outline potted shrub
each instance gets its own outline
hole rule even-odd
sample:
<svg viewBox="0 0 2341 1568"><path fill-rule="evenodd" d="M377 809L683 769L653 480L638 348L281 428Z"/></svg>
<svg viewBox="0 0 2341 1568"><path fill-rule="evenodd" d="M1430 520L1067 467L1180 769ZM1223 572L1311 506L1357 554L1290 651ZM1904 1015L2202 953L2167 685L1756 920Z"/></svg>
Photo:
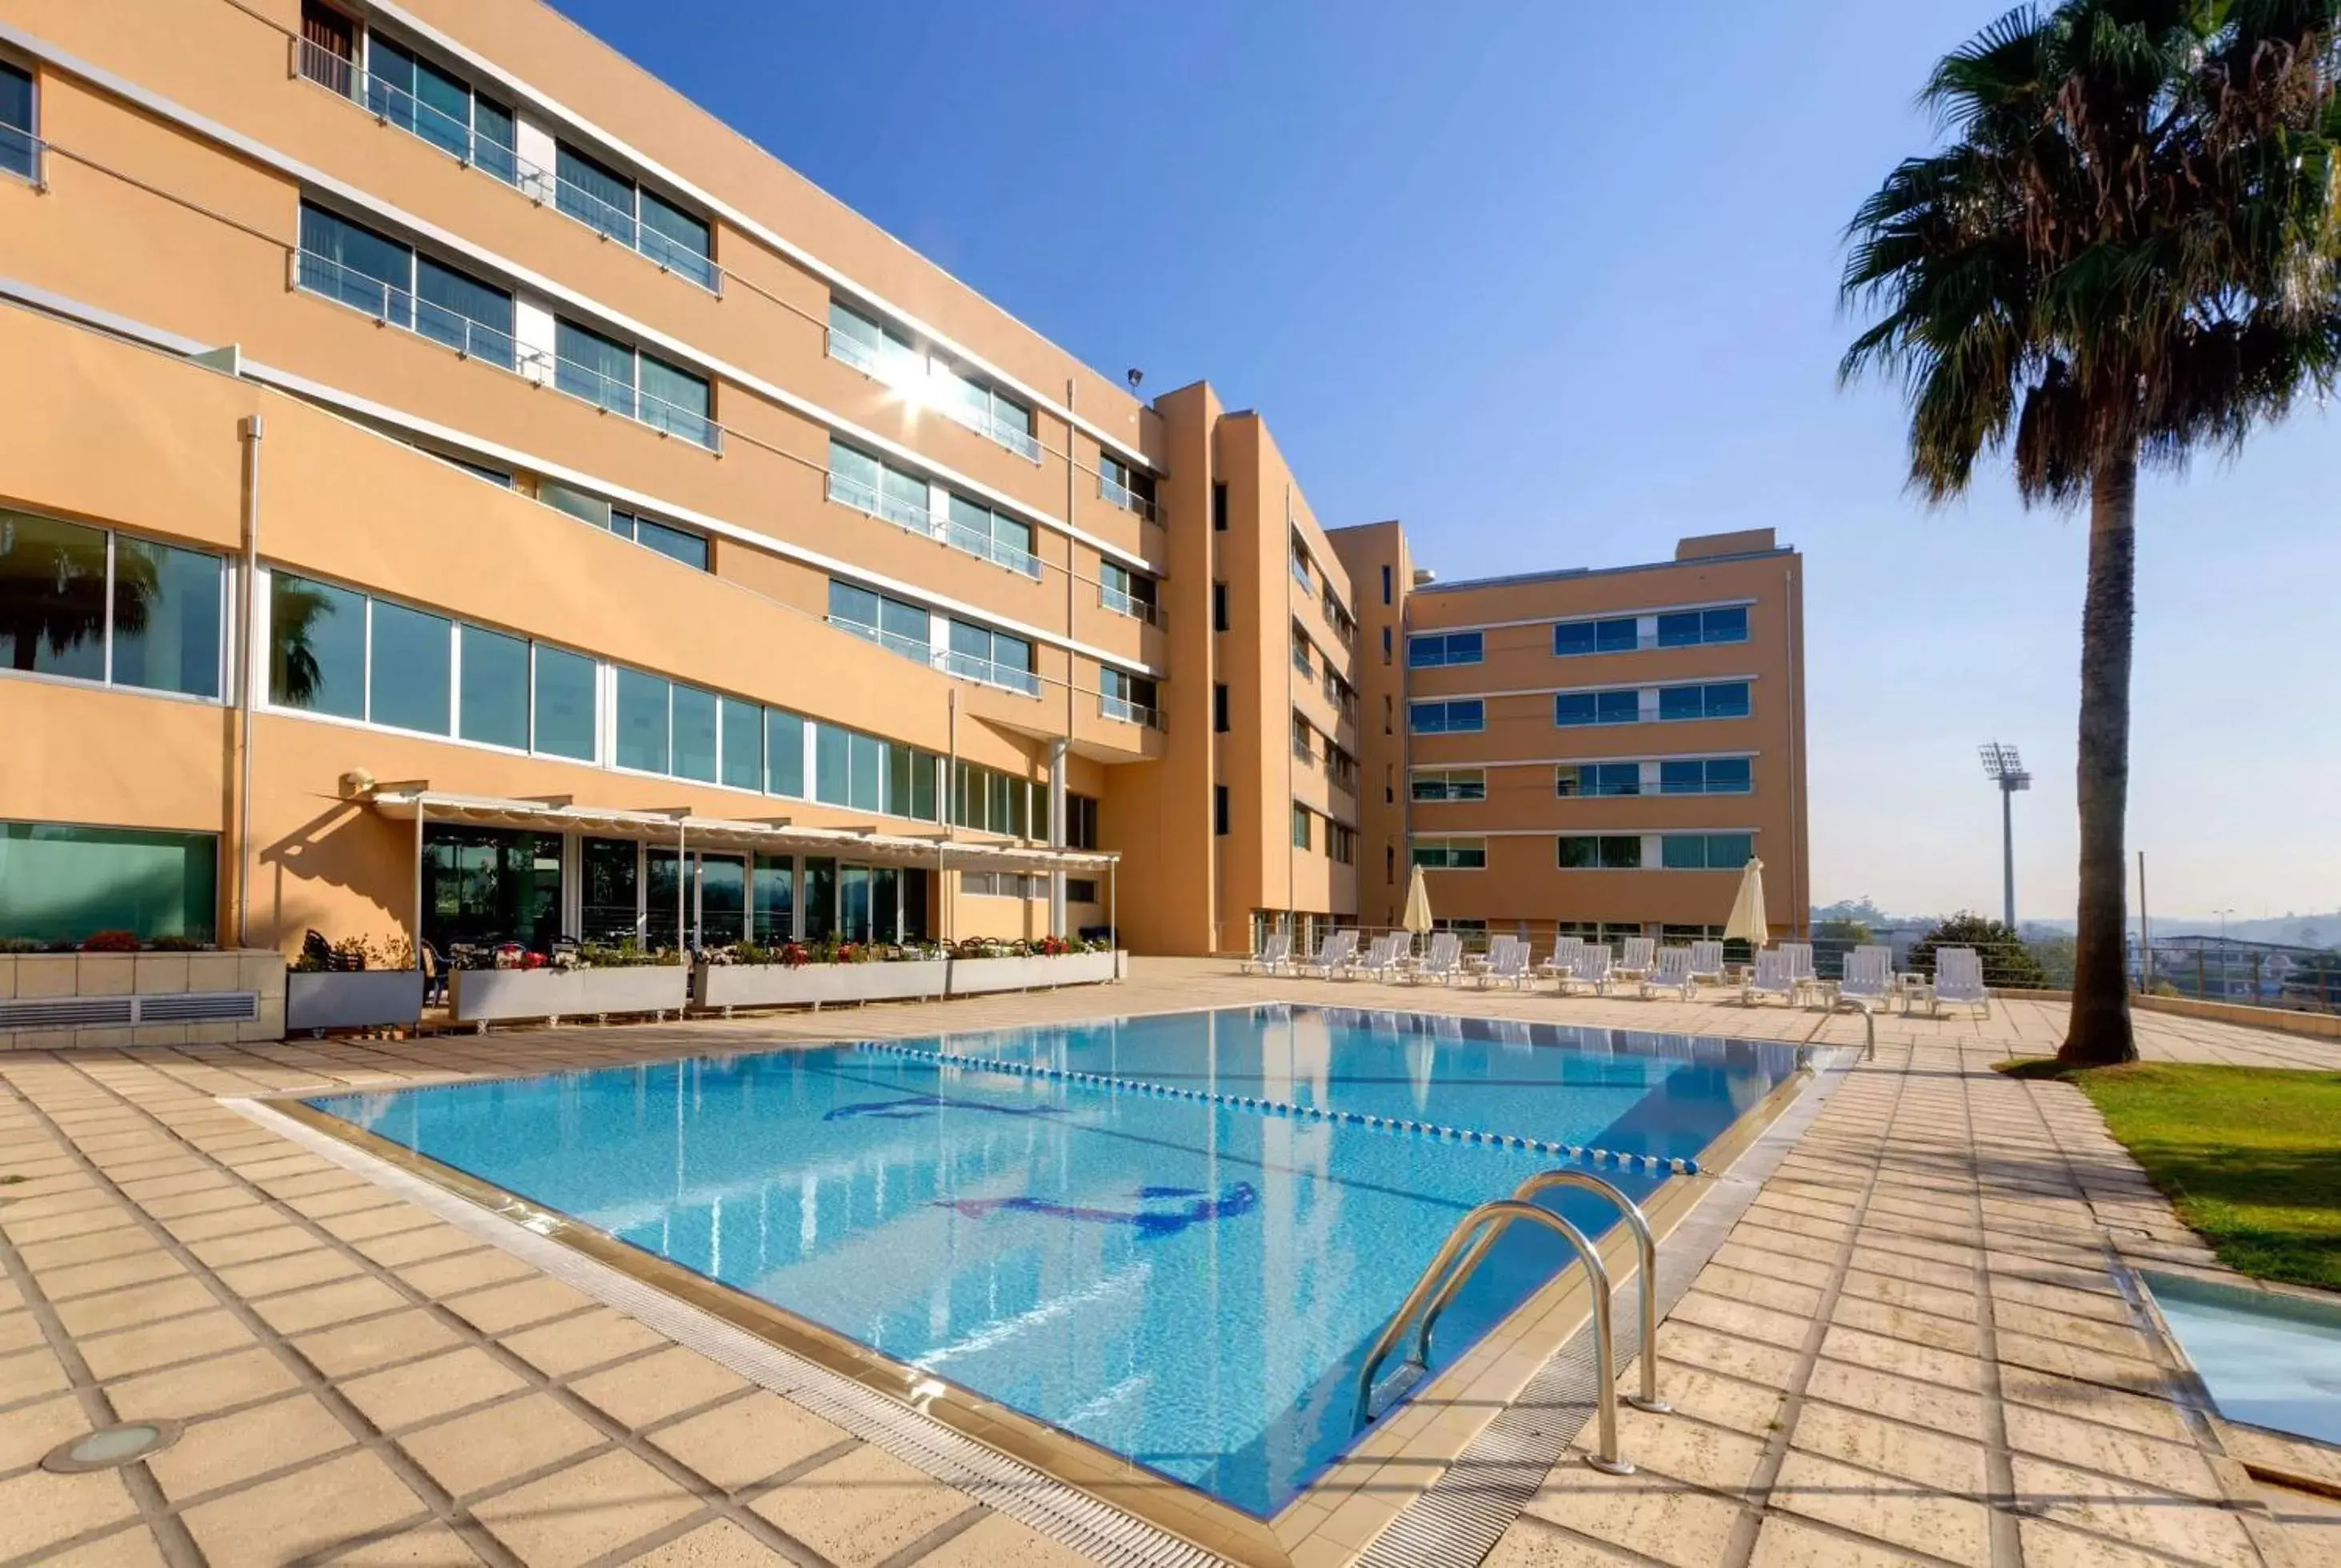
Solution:
<svg viewBox="0 0 2341 1568"><path fill-rule="evenodd" d="M322 939L307 944L290 966L286 979L286 1029L318 1033L339 1028L412 1027L420 1021L424 981L403 936L375 941L353 936L327 948Z"/></svg>
<svg viewBox="0 0 2341 1568"><path fill-rule="evenodd" d="M1109 943L1092 944L1081 939L1049 937L1032 940L974 938L960 944L951 963L951 994L955 996L1110 982L1119 978L1119 957Z"/></svg>
<svg viewBox="0 0 2341 1568"><path fill-rule="evenodd" d="M810 944L790 941L774 948L741 944L702 954L692 976L692 1004L699 1008L728 1010L739 1007L804 1006L941 997L947 994L949 968L940 950L918 946L857 944L829 938Z"/></svg>
<svg viewBox="0 0 2341 1568"><path fill-rule="evenodd" d="M523 951L502 962L493 952L481 955L491 967L457 968L451 972L450 1011L454 1020L483 1026L491 1021L588 1016L681 1013L687 1002L689 976L682 955L671 949L646 949L629 940L619 944L586 944L549 956Z"/></svg>

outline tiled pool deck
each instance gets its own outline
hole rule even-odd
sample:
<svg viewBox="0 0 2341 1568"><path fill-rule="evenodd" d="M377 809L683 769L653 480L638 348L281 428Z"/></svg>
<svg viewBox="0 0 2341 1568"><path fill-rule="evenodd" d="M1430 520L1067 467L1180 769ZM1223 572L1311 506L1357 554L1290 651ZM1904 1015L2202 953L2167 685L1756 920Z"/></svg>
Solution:
<svg viewBox="0 0 2341 1568"><path fill-rule="evenodd" d="M1058 1564L1082 1560L1024 1524L221 1106L216 1097L583 1066L787 1044L1285 998L1858 1045L1859 1021L1784 1008L1430 992L1239 978L1226 964L1140 960L1121 988L686 1025L127 1053L0 1053L0 1563L343 1564ZM1978 1020L1882 1019L1877 1059L1853 1068L1659 1331L1670 1417L1621 1413L1631 1477L1563 1464L1487 1558L1512 1567L1661 1563L1681 1568L1917 1563L2103 1568L2166 1563L2303 1568L2341 1562L2341 1503L2260 1486L2245 1463L2313 1469L2341 1488L2341 1465L2207 1420L2179 1395L2168 1353L2120 1288L2116 1263L2219 1271L2069 1087L2007 1081L1989 1063L2055 1045L2059 1007L2016 1001ZM2141 1016L2149 1057L2336 1069L2341 1046L2173 1017ZM95 1424L144 1417L186 1422L181 1441L146 1463L85 1475L50 1474L40 1456ZM1342 1558L1337 1512L1320 1561Z"/></svg>

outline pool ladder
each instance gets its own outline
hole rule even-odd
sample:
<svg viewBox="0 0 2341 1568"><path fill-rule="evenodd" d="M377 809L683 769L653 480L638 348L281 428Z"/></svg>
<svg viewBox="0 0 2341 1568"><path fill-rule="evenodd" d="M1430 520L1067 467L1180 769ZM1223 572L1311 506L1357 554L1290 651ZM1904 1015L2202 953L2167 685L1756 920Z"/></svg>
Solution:
<svg viewBox="0 0 2341 1568"><path fill-rule="evenodd" d="M1640 1207L1615 1186L1587 1172L1557 1168L1525 1180L1510 1197L1481 1204L1459 1221L1379 1337L1359 1374L1356 1429L1370 1425L1375 1374L1419 1314L1420 1326L1410 1363L1428 1374L1430 1339L1436 1322L1511 1223L1523 1220L1552 1230L1569 1243L1586 1269L1592 1294L1593 1349L1597 1374L1598 1445L1587 1463L1610 1474L1632 1474L1634 1467L1619 1454L1616 1424L1617 1395L1609 1274L1593 1242L1566 1218L1530 1201L1538 1194L1558 1187L1581 1188L1611 1201L1636 1240L1638 1254L1640 1389L1629 1402L1645 1412L1663 1414L1673 1408L1658 1392L1656 1341L1656 1244Z"/></svg>

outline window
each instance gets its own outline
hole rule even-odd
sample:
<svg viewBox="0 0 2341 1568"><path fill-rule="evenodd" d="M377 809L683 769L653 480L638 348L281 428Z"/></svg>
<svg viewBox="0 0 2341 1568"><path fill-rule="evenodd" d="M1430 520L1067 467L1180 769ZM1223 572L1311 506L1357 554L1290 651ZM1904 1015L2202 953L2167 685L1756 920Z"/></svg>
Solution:
<svg viewBox="0 0 2341 1568"><path fill-rule="evenodd" d="M1393 657L1393 635L1391 628L1386 626L1381 629L1380 639L1382 662L1386 668L1392 664Z"/></svg>
<svg viewBox="0 0 2341 1568"><path fill-rule="evenodd" d="M766 767L764 788L768 794L802 799L805 794L805 750L806 721L798 716L777 710L765 710L764 753Z"/></svg>
<svg viewBox="0 0 2341 1568"><path fill-rule="evenodd" d="M366 597L354 591L275 571L270 580L270 701L276 706L358 719L365 718Z"/></svg>
<svg viewBox="0 0 2341 1568"><path fill-rule="evenodd" d="M597 666L586 656L539 643L534 646L534 749L540 753L587 761L596 759Z"/></svg>
<svg viewBox="0 0 2341 1568"><path fill-rule="evenodd" d="M1096 905L1100 902L1099 883L1093 878L1068 878L1066 882L1066 899L1069 904Z"/></svg>
<svg viewBox="0 0 2341 1568"><path fill-rule="evenodd" d="M1666 760L1660 764L1659 793L1669 795L1745 794L1752 791L1751 761L1748 758Z"/></svg>
<svg viewBox="0 0 2341 1568"><path fill-rule="evenodd" d="M0 822L0 937L42 942L79 942L100 930L128 930L144 940L165 936L211 939L215 929L218 843L213 834L158 832L42 822Z"/></svg>
<svg viewBox="0 0 2341 1568"><path fill-rule="evenodd" d="M1410 799L1419 802L1480 801L1486 799L1486 779L1484 770L1477 769L1439 771L1416 771L1410 775Z"/></svg>
<svg viewBox="0 0 2341 1568"><path fill-rule="evenodd" d="M760 940L790 937L794 931L795 869L793 857L755 855L751 870L751 898L754 930Z"/></svg>
<svg viewBox="0 0 2341 1568"><path fill-rule="evenodd" d="M1116 612L1151 622L1158 619L1158 588L1154 580L1113 562L1106 561L1100 565L1100 603Z"/></svg>
<svg viewBox="0 0 2341 1568"><path fill-rule="evenodd" d="M1488 862L1485 839L1416 839L1410 846L1411 864L1427 869L1484 869Z"/></svg>
<svg viewBox="0 0 2341 1568"><path fill-rule="evenodd" d="M1663 721L1748 717L1750 710L1750 690L1748 682L1732 682L1697 686L1662 687L1659 692L1659 718Z"/></svg>
<svg viewBox="0 0 2341 1568"><path fill-rule="evenodd" d="M458 733L463 739L525 751L529 745L530 646L527 640L467 624L459 628L460 675L458 696Z"/></svg>
<svg viewBox="0 0 2341 1568"><path fill-rule="evenodd" d="M720 449L720 432L712 420L711 386L702 378L565 319L556 321L556 387L564 392L713 450Z"/></svg>
<svg viewBox="0 0 2341 1568"><path fill-rule="evenodd" d="M1045 837L1047 814L1046 786L990 768L960 761L953 782L953 820L957 826L1012 837Z"/></svg>
<svg viewBox="0 0 2341 1568"><path fill-rule="evenodd" d="M372 620L366 717L374 723L436 735L452 734L452 654L454 622L448 619L385 600L374 600L370 605Z"/></svg>
<svg viewBox="0 0 2341 1568"><path fill-rule="evenodd" d="M1327 854L1337 864L1354 865L1356 858L1357 836L1354 830L1329 819L1326 825Z"/></svg>
<svg viewBox="0 0 2341 1568"><path fill-rule="evenodd" d="M1484 702L1478 699L1410 703L1410 727L1412 733L1424 734L1479 732L1485 729Z"/></svg>
<svg viewBox="0 0 2341 1568"><path fill-rule="evenodd" d="M1214 831L1216 836L1227 836L1230 831L1230 807L1229 787L1223 784L1215 784L1213 788L1214 813Z"/></svg>
<svg viewBox="0 0 2341 1568"><path fill-rule="evenodd" d="M948 497L948 520L941 537L955 548L1035 579L1041 575L1041 562L1033 549L1035 531L1030 523L971 502L954 493Z"/></svg>
<svg viewBox="0 0 2341 1568"><path fill-rule="evenodd" d="M909 387L923 376L924 359L906 336L833 298L830 304L828 354L892 385Z"/></svg>
<svg viewBox="0 0 2341 1568"><path fill-rule="evenodd" d="M1483 632L1469 632L1415 635L1409 638L1409 666L1416 669L1480 663L1483 658Z"/></svg>
<svg viewBox="0 0 2341 1568"><path fill-rule="evenodd" d="M1636 688L1593 692L1568 692L1555 695L1554 723L1562 727L1635 723L1640 719L1640 693Z"/></svg>
<svg viewBox="0 0 2341 1568"><path fill-rule="evenodd" d="M765 770L762 754L764 715L761 706L726 696L719 700L722 763L720 782L744 790L760 790L764 787Z"/></svg>
<svg viewBox="0 0 2341 1568"><path fill-rule="evenodd" d="M300 246L296 279L301 289L355 308L381 321L509 370L517 365L513 296L372 230L305 202L300 208Z"/></svg>
<svg viewBox="0 0 2341 1568"><path fill-rule="evenodd" d="M636 840L585 838L581 842L581 935L585 940L602 942L641 939L640 892L641 846Z"/></svg>
<svg viewBox="0 0 2341 1568"><path fill-rule="evenodd" d="M960 878L961 894L965 896L1037 899L1048 897L1048 880L1045 877L1002 873L961 872ZM1088 901L1094 902L1095 883L1087 883L1093 896ZM1071 900L1069 882L1068 901Z"/></svg>
<svg viewBox="0 0 2341 1568"><path fill-rule="evenodd" d="M833 579L830 585L829 622L880 645L890 651L922 663L932 663L932 620L927 610Z"/></svg>
<svg viewBox="0 0 2341 1568"><path fill-rule="evenodd" d="M673 744L672 771L676 777L707 782L718 781L718 700L714 692L674 682L672 688L672 716Z"/></svg>
<svg viewBox="0 0 2341 1568"><path fill-rule="evenodd" d="M1299 538L1296 534L1290 542L1289 562L1291 574L1305 593L1314 593L1316 586L1312 578L1310 559Z"/></svg>
<svg viewBox="0 0 2341 1568"><path fill-rule="evenodd" d="M474 94L470 84L377 32L369 39L366 107L387 124L394 124L510 184L517 181L513 116L507 107Z"/></svg>
<svg viewBox="0 0 2341 1568"><path fill-rule="evenodd" d="M1295 670L1314 680L1316 672L1313 661L1311 646L1307 638L1296 628L1291 636L1291 660Z"/></svg>
<svg viewBox="0 0 2341 1568"><path fill-rule="evenodd" d="M1211 586L1212 630L1218 633L1230 630L1228 585L1221 581L1214 581Z"/></svg>
<svg viewBox="0 0 2341 1568"><path fill-rule="evenodd" d="M1718 643L1739 643L1748 640L1748 608L1740 605L1725 608L1664 614L1657 617L1657 642L1662 648Z"/></svg>
<svg viewBox="0 0 2341 1568"><path fill-rule="evenodd" d="M0 668L214 699L223 691L224 568L221 558L33 514L0 510Z"/></svg>
<svg viewBox="0 0 2341 1568"><path fill-rule="evenodd" d="M1629 617L1605 620L1559 622L1554 627L1553 653L1559 657L1631 651L1639 646L1638 619Z"/></svg>
<svg viewBox="0 0 2341 1568"><path fill-rule="evenodd" d="M616 731L613 759L617 767L655 773L666 773L670 759L670 685L663 678L621 667L616 673Z"/></svg>
<svg viewBox="0 0 2341 1568"><path fill-rule="evenodd" d="M1563 765L1557 773L1557 794L1563 798L1584 797L1629 797L1640 795L1642 767L1639 762Z"/></svg>
<svg viewBox="0 0 2341 1568"><path fill-rule="evenodd" d="M1230 731L1230 688L1226 682L1215 682L1213 689L1213 728L1215 733L1227 733Z"/></svg>
<svg viewBox="0 0 2341 1568"><path fill-rule="evenodd" d="M1385 804L1394 804L1394 765L1385 762Z"/></svg>
<svg viewBox="0 0 2341 1568"><path fill-rule="evenodd" d="M1392 582L1393 573L1391 566L1385 564L1380 569L1381 602L1386 606L1392 604Z"/></svg>
<svg viewBox="0 0 2341 1568"><path fill-rule="evenodd" d="M1634 869L1642 867L1642 838L1639 835L1564 835L1559 839L1558 864L1561 869Z"/></svg>
<svg viewBox="0 0 2341 1568"><path fill-rule="evenodd" d="M1067 819L1064 841L1065 847L1093 851L1099 845L1099 800L1078 793L1069 792L1067 798Z"/></svg>
<svg viewBox="0 0 2341 1568"><path fill-rule="evenodd" d="M1211 491L1211 525L1214 531L1227 531L1229 525L1229 496L1227 481L1214 481Z"/></svg>
<svg viewBox="0 0 2341 1568"><path fill-rule="evenodd" d="M611 531L678 561L703 571L710 570L710 541L703 536L628 512L613 510L609 525Z"/></svg>
<svg viewBox="0 0 2341 1568"><path fill-rule="evenodd" d="M1385 844L1385 878L1386 886L1395 886L1395 846Z"/></svg>
<svg viewBox="0 0 2341 1568"><path fill-rule="evenodd" d="M1039 444L1032 435L1032 414L1027 406L942 362L934 361L930 372L936 398L946 415L986 438L1037 463L1041 456Z"/></svg>
<svg viewBox="0 0 2341 1568"><path fill-rule="evenodd" d="M1295 803L1291 809L1291 843L1294 848L1307 849L1311 847L1311 814L1308 808Z"/></svg>
<svg viewBox="0 0 2341 1568"><path fill-rule="evenodd" d="M980 626L954 620L950 622L949 647L941 664L950 674L1038 697L1041 684L1032 669L1031 643L1025 640Z"/></svg>
<svg viewBox="0 0 2341 1568"><path fill-rule="evenodd" d="M33 79L27 72L0 60L0 169L31 181L37 178L38 164Z"/></svg>
<svg viewBox="0 0 2341 1568"><path fill-rule="evenodd" d="M1740 870L1753 856L1753 836L1746 833L1717 834L1668 834L1662 839L1661 863L1666 869Z"/></svg>
<svg viewBox="0 0 2341 1568"><path fill-rule="evenodd" d="M1151 725L1157 721L1158 690L1154 680L1133 676L1111 667L1100 666L1101 711L1103 716L1136 724Z"/></svg>
<svg viewBox="0 0 2341 1568"><path fill-rule="evenodd" d="M712 258L712 234L709 224L649 192L639 190L633 180L563 142L556 148L557 206L561 212L637 251L662 266L712 290L717 272Z"/></svg>

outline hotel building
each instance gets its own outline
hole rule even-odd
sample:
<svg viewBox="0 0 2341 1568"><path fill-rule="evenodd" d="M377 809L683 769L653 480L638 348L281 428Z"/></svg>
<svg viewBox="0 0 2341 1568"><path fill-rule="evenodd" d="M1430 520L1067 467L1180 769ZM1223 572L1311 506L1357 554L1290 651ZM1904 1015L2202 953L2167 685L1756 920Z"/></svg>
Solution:
<svg viewBox="0 0 2341 1568"><path fill-rule="evenodd" d="M1419 584L1397 525L1326 531L1258 413L1225 410L1205 382L1141 401L891 238L553 12L523 0L0 0L0 938L74 938L110 928L294 949L304 937L676 942L1035 935L1114 927L1140 952L1232 951L1272 923L1395 919L1410 858L1438 866L1435 899L1460 918L1669 926L1720 920L1738 848L1793 868L1775 900L1803 903L1795 555L1748 541L1660 567L1446 587ZM1529 723L1587 699L1597 727ZM1678 647L1683 616L1714 617L1718 635Z"/></svg>

